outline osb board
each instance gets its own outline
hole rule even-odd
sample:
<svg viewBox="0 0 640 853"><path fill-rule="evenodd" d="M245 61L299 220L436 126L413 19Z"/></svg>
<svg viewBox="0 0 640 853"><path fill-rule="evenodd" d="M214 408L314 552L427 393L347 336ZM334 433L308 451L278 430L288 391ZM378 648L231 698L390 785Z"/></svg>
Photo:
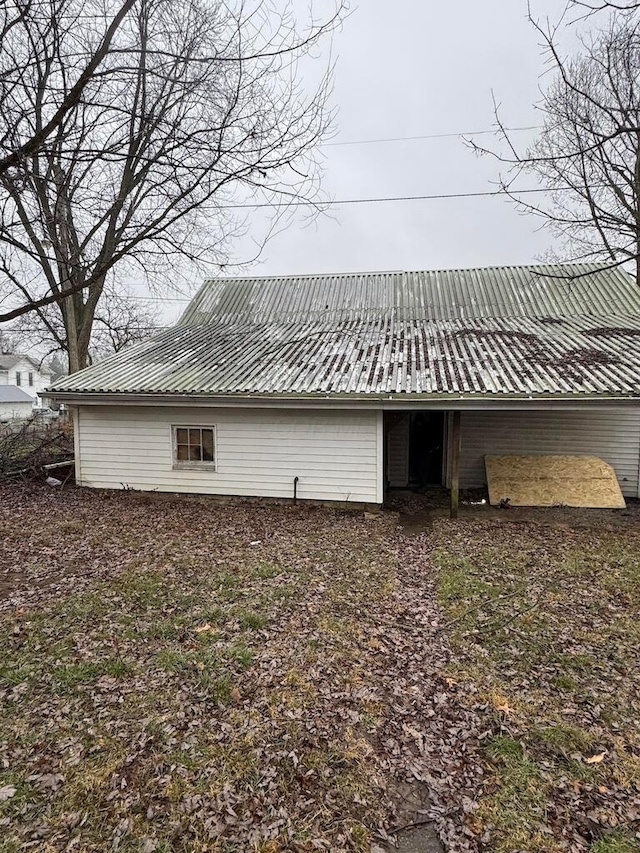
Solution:
<svg viewBox="0 0 640 853"><path fill-rule="evenodd" d="M490 504L497 505L503 498L508 498L513 506L554 506L559 505L590 508L625 508L625 503L614 469L598 457L558 455L511 455L507 456L485 455L485 463Z"/></svg>

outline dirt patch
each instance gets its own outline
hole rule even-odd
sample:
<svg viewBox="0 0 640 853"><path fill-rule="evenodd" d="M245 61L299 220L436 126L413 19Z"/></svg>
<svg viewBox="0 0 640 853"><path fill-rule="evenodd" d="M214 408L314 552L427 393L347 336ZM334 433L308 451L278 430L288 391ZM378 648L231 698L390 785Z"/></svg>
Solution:
<svg viewBox="0 0 640 853"><path fill-rule="evenodd" d="M395 847L395 853L443 853L444 849L432 826L415 826L405 830L398 835L397 843Z"/></svg>
<svg viewBox="0 0 640 853"><path fill-rule="evenodd" d="M405 782L395 783L389 793L395 806L397 825L394 829L394 840L392 844L379 847L380 853L444 853L444 849L433 823L428 817L431 812L431 801L428 786L415 780L411 783Z"/></svg>
<svg viewBox="0 0 640 853"><path fill-rule="evenodd" d="M13 569L7 568L0 570L0 602L10 599L13 591L23 588L25 582L25 578L23 574Z"/></svg>
<svg viewBox="0 0 640 853"><path fill-rule="evenodd" d="M563 506L551 507L513 507L502 509L489 505L486 489L471 490L462 495L459 510L459 523L480 522L541 525L555 530L570 529L602 530L606 531L621 530L635 530L640 524L640 501L627 498L625 509L608 509L576 508ZM426 493L398 492L389 501L389 512L396 513L400 525L405 533L410 536L431 532L436 521L449 518L448 492L437 489Z"/></svg>

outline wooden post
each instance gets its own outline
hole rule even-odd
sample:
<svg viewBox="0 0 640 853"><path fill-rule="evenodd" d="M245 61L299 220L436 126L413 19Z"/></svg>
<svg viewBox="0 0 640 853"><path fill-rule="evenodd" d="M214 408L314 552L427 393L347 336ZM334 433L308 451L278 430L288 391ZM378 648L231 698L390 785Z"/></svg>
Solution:
<svg viewBox="0 0 640 853"><path fill-rule="evenodd" d="M460 425L460 411L454 411L451 435L451 464L452 468L450 502L450 518L455 520L458 516L459 498L460 443L460 438L461 434Z"/></svg>

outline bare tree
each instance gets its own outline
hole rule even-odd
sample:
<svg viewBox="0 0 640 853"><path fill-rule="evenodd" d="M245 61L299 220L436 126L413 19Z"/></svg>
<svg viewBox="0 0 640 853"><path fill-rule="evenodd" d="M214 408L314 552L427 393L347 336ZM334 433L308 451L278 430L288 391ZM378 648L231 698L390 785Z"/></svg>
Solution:
<svg viewBox="0 0 640 853"><path fill-rule="evenodd" d="M40 123L36 126L26 119L25 105L20 97L14 102L13 95L20 92L22 77L35 65L55 59L59 62L62 57L56 56L60 43L60 27L70 4L65 0L6 0L0 11L0 100L6 113L13 113L12 120L3 126L0 141L0 173L18 165L21 160L34 154L63 123L68 113L75 108L81 99L85 88L108 54L115 33L137 0L124 0L115 8L111 18L108 13L104 15L104 33L98 41L92 53L86 56L86 63L79 71L76 78L58 92L52 88L47 93L47 104ZM74 24L74 13L66 23L67 28Z"/></svg>
<svg viewBox="0 0 640 853"><path fill-rule="evenodd" d="M111 353L118 352L131 344L148 339L162 328L157 305L138 301L133 297L114 291L109 292L105 291L94 320L94 326L89 353L89 360L93 362Z"/></svg>
<svg viewBox="0 0 640 853"><path fill-rule="evenodd" d="M137 0L114 34L106 59L84 87L81 99L37 150L0 174L0 284L9 307L0 316L4 322L32 311L47 326L50 304L60 313L71 372L87 365L92 330L110 273L153 281L186 263L227 263L230 240L243 225L235 208L258 199L286 207L302 194L311 199L317 194L319 174L311 153L327 129L330 64L311 90L301 85L301 65L341 17L342 4L328 21L311 21L301 33L290 11L279 15L267 0L231 3L220 0ZM54 22L58 34L55 53L33 63L13 85L11 102L19 105L23 122L32 121L34 134L46 121L48 94L52 87L64 101L71 88L69 68L85 67L102 30L104 0L65 0L64 14ZM18 56L29 33L15 25L5 38ZM0 128L10 128L16 117L4 101L0 101Z"/></svg>
<svg viewBox="0 0 640 853"><path fill-rule="evenodd" d="M147 339L162 328L159 307L150 300L142 300L111 284L105 286L95 313L87 359L88 365L131 344ZM67 357L68 349L65 324L57 306L49 305L35 312L23 315L12 323L5 334L7 342L20 342L21 348L40 354L41 363L47 363L53 358Z"/></svg>
<svg viewBox="0 0 640 853"><path fill-rule="evenodd" d="M587 15L597 12L608 10L615 12L634 12L640 9L640 3L635 0L569 0L569 5L580 10L584 10Z"/></svg>
<svg viewBox="0 0 640 853"><path fill-rule="evenodd" d="M17 348L17 338L13 331L9 330L0 330L0 355L15 352Z"/></svg>
<svg viewBox="0 0 640 853"><path fill-rule="evenodd" d="M640 287L640 21L626 16L613 20L608 29L583 39L583 51L565 62L555 44L553 31L544 31L537 25L556 69L556 77L544 94L539 108L544 118L542 129L535 143L522 153L498 117L500 132L507 145L506 153L498 155L510 169L501 186L523 209L541 216L565 242L573 260L597 260L607 267L630 263L635 265L637 282ZM537 204L516 189L523 174L532 175L548 190L547 201Z"/></svg>

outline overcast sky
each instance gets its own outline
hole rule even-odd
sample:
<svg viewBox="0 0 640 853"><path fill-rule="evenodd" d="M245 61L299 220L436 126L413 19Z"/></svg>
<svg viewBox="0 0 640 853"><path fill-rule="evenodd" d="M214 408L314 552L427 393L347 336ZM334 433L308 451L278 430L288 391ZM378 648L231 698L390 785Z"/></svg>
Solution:
<svg viewBox="0 0 640 853"><path fill-rule="evenodd" d="M337 110L333 144L323 147L324 189L333 199L342 199L484 191L494 188L499 169L497 162L476 155L457 137L384 143L335 144L382 138L490 130L494 125L492 89L502 105L502 118L511 127L536 125L540 119L533 106L545 81L539 38L526 19L526 0L394 0L361 0L332 42L337 59L333 103ZM503 198L474 198L336 206L310 224L301 216L271 241L249 272L258 275L438 268L531 263L552 247L552 237L535 219L520 213ZM564 7L563 0L531 0L535 14L558 19ZM250 239L236 248L240 257L251 256ZM515 136L525 144L533 132L519 132ZM479 136L476 141L491 144L491 136Z"/></svg>

